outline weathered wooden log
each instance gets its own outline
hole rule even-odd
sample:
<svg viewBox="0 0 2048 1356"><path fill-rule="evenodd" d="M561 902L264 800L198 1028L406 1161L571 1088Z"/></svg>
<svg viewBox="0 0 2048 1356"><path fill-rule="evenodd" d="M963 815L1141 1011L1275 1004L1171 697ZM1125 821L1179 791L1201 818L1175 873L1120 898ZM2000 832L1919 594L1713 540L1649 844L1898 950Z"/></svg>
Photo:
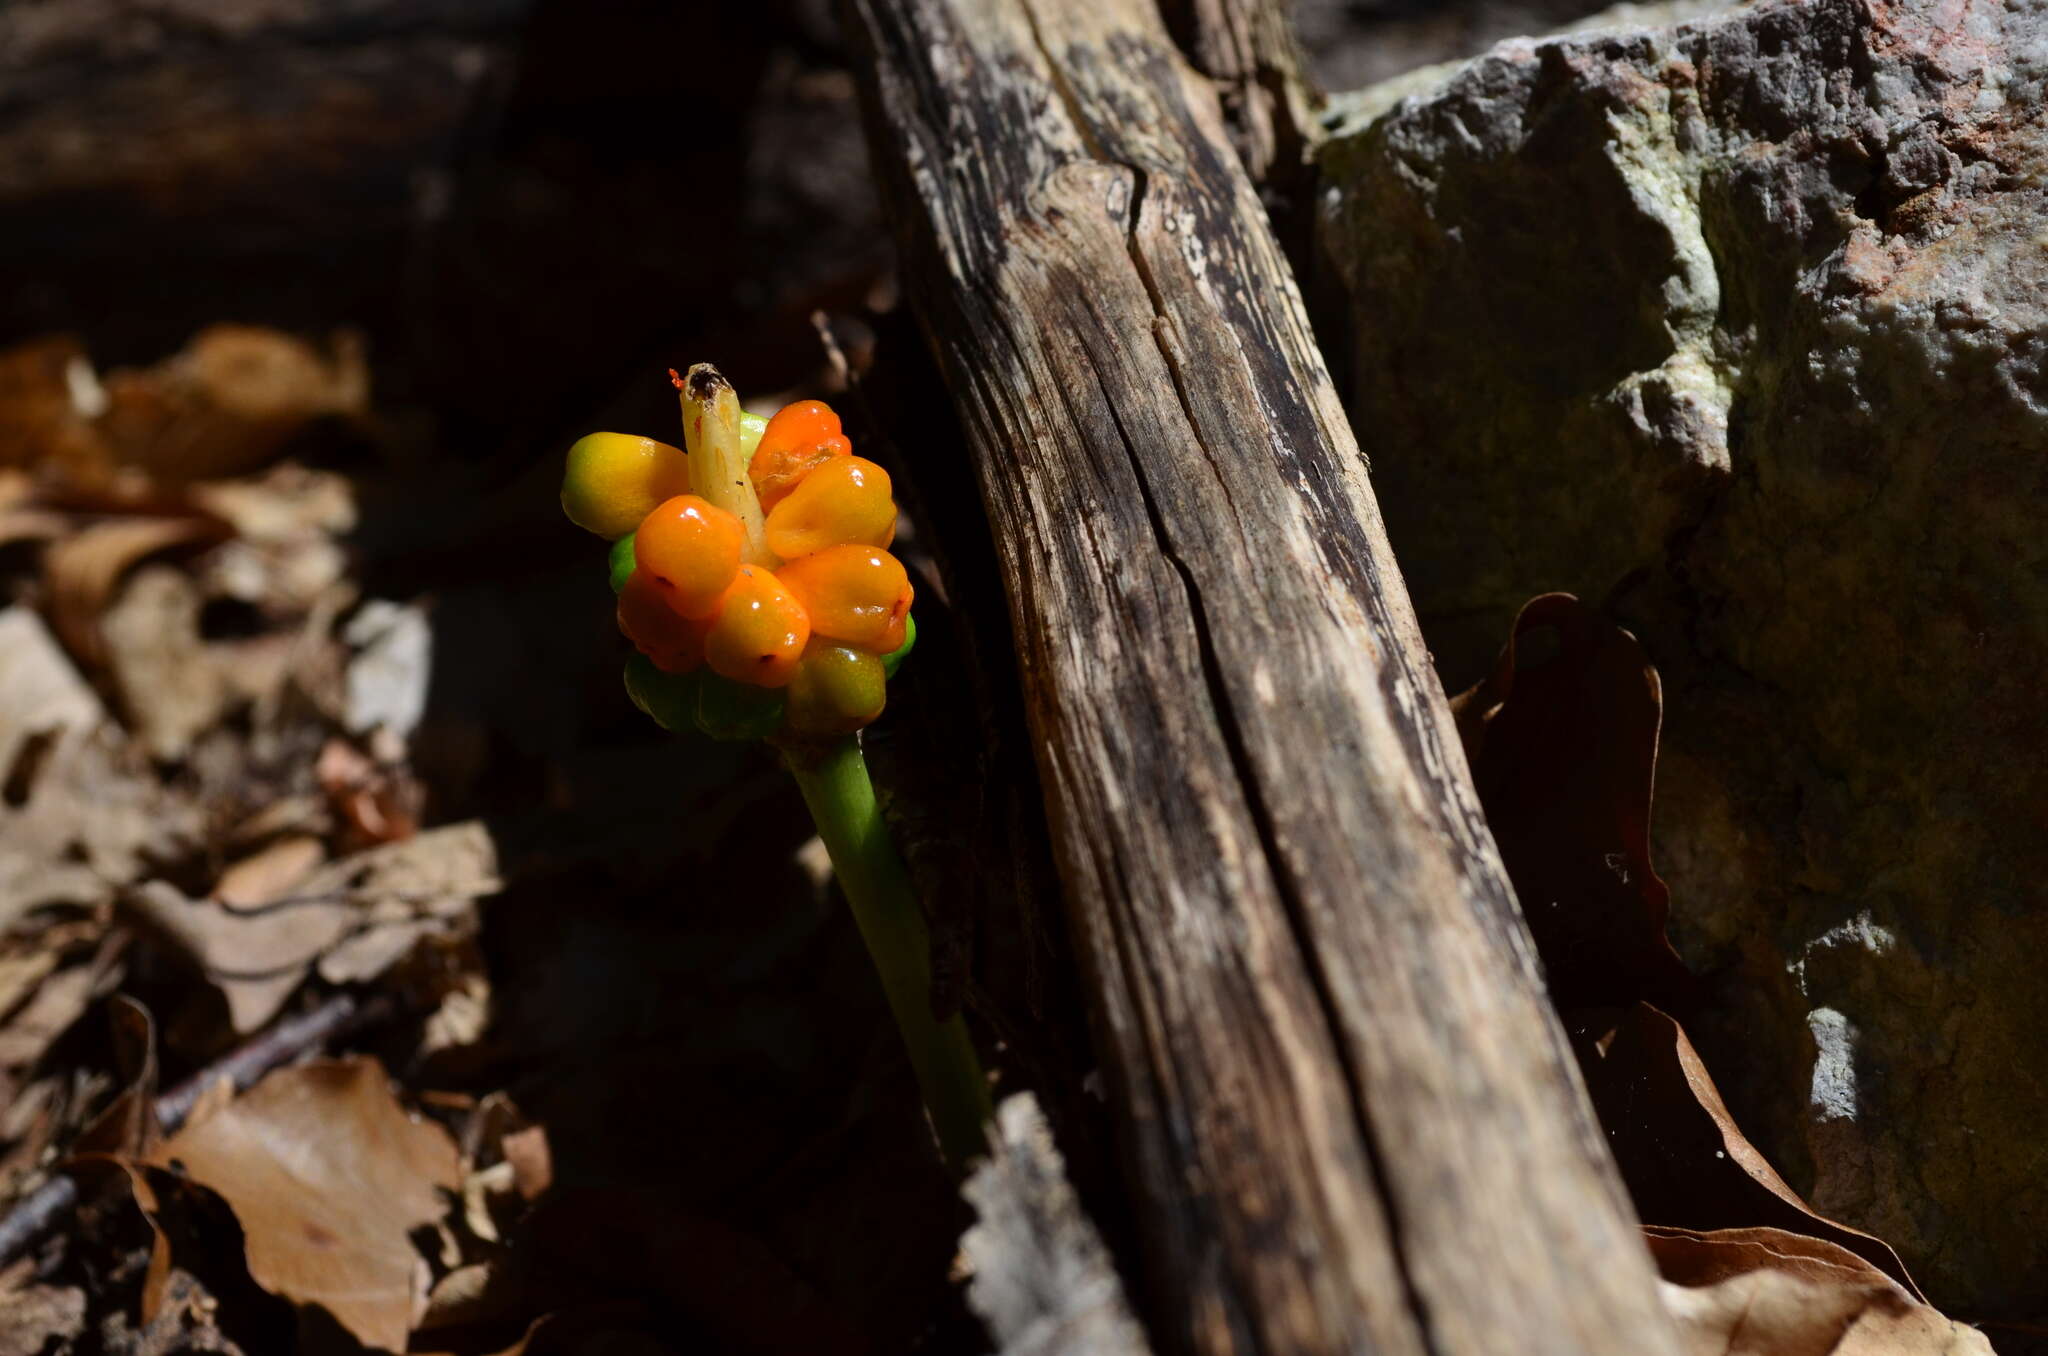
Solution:
<svg viewBox="0 0 2048 1356"><path fill-rule="evenodd" d="M1672 1349L1648 1262L1554 1018L1385 539L1357 449L1250 181L1233 153L1213 86L1186 65L1148 0L847 0L870 129L915 306L961 410L1006 584L1048 815L1121 1119L1146 1258L1147 1311L1162 1347L1206 1352L1661 1353Z"/></svg>

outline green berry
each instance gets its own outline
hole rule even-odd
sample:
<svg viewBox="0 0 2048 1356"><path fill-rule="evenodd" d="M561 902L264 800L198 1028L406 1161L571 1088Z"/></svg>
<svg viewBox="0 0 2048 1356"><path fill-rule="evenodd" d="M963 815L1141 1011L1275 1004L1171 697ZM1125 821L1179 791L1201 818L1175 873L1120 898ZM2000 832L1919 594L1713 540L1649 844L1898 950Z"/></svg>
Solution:
<svg viewBox="0 0 2048 1356"><path fill-rule="evenodd" d="M609 558L610 584L615 595L623 591L635 568L636 562L634 551L635 533L629 533L616 541L610 549Z"/></svg>
<svg viewBox="0 0 2048 1356"><path fill-rule="evenodd" d="M764 688L727 679L706 668L695 675L698 683L695 725L705 734L718 740L742 740L763 738L774 733L782 723L787 701L784 690Z"/></svg>
<svg viewBox="0 0 2048 1356"><path fill-rule="evenodd" d="M626 663L624 676L627 693L636 706L665 730L681 733L695 729L701 671L688 674L671 674L658 669L645 655L635 654Z"/></svg>

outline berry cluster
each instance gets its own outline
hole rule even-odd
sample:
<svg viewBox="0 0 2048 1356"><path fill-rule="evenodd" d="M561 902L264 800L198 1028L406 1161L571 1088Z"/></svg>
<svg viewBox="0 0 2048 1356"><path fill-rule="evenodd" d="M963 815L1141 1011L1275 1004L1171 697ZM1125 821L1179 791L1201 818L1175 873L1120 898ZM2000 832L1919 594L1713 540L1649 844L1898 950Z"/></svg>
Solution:
<svg viewBox="0 0 2048 1356"><path fill-rule="evenodd" d="M793 402L767 421L737 414L726 431L733 456L721 461L703 423L720 419L716 403L692 410L686 392L686 420L693 421L690 453L646 438L593 433L571 448L562 501L572 521L616 540L611 559L618 623L639 653L627 668L627 689L643 710L669 728L696 727L715 736L822 738L852 733L883 710L886 682L914 641L913 590L902 564L888 551L897 524L890 480L883 468L854 454L837 415L819 400Z"/></svg>

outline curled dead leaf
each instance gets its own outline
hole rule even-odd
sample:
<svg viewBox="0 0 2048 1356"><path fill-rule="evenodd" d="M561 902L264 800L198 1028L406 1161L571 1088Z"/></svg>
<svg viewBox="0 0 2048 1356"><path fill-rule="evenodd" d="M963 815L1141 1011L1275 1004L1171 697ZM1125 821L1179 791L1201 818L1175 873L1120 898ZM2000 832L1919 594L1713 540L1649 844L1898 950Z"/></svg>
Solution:
<svg viewBox="0 0 2048 1356"><path fill-rule="evenodd" d="M99 622L119 582L131 568L149 556L175 548L216 542L226 537L226 526L209 515L151 516L117 518L96 523L50 545L44 563L50 594L50 618L59 637L81 663L96 667L106 663L106 648L99 630Z"/></svg>
<svg viewBox="0 0 2048 1356"><path fill-rule="evenodd" d="M235 1031L252 1032L272 1018L317 964L321 976L334 985L373 979L431 934L454 932L468 925L476 899L500 889L494 841L479 822L447 826L308 870L310 850L302 840L286 839L236 868L211 898L191 899L165 881L148 881L127 894L125 903L139 921L188 955L224 994Z"/></svg>
<svg viewBox="0 0 2048 1356"><path fill-rule="evenodd" d="M1594 1104L1640 1216L1663 1225L1711 1231L1763 1225L1792 1234L1810 1235L1859 1258L1917 1299L1921 1296L1895 1252L1882 1240L1820 1216L1785 1182L1741 1132L1680 1025L1648 1004L1639 1004L1624 1014L1575 1014L1568 1024Z"/></svg>
<svg viewBox="0 0 2048 1356"><path fill-rule="evenodd" d="M161 484L243 473L265 463L314 418L359 416L368 406L368 369L360 338L349 334L337 335L324 350L288 334L258 327L219 325L202 330L176 355L147 369L114 371L105 381L107 408L98 425L119 463L142 470Z"/></svg>
<svg viewBox="0 0 2048 1356"><path fill-rule="evenodd" d="M59 335L32 340L0 351L0 465L23 467L68 467L95 462L105 457L101 440L91 421L99 412L102 395L83 347L75 337Z"/></svg>
<svg viewBox="0 0 2048 1356"><path fill-rule="evenodd" d="M189 1124L150 1158L219 1193L243 1229L249 1274L266 1290L302 1306L320 1306L366 1346L400 1352L425 1306L427 1268L411 1237L414 1231L439 1221L461 1179L455 1142L438 1126L410 1117L396 1101L382 1066L370 1058L319 1061L278 1071L207 1119Z"/></svg>
<svg viewBox="0 0 2048 1356"><path fill-rule="evenodd" d="M200 619L204 599L188 572L165 565L148 565L138 570L102 616L98 636L130 729L153 758L168 762L182 759L194 741L218 721L228 706L231 689L223 670L200 636Z"/></svg>
<svg viewBox="0 0 2048 1356"><path fill-rule="evenodd" d="M1663 1278L1663 1294L1688 1356L1962 1356L1993 1351L1984 1334L1940 1315L1859 1256L1828 1242L1771 1228L1745 1228L1705 1232L1668 1228L1646 1228L1645 1237Z"/></svg>
<svg viewBox="0 0 2048 1356"><path fill-rule="evenodd" d="M1640 998L1681 1010L1690 1004L1696 985L1664 935L1670 892L1649 861L1649 826L1662 704L1660 681L1636 639L1569 594L1547 594L1523 606L1492 675L1451 700L1483 807L1542 959L1553 998L1562 1011L1586 1005L1622 1005Z"/></svg>

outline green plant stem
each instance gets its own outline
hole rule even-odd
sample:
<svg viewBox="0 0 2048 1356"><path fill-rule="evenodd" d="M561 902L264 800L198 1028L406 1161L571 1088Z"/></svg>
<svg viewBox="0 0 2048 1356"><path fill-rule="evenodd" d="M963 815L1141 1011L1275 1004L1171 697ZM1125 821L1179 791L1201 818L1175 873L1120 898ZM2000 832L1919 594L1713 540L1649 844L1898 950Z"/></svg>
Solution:
<svg viewBox="0 0 2048 1356"><path fill-rule="evenodd" d="M961 1016L938 1022L932 1014L929 933L905 869L880 814L872 784L856 737L847 736L820 747L786 747L783 758L799 785L869 951L904 1040L945 1158L956 1171L986 1151L985 1125L993 1112L987 1084Z"/></svg>

